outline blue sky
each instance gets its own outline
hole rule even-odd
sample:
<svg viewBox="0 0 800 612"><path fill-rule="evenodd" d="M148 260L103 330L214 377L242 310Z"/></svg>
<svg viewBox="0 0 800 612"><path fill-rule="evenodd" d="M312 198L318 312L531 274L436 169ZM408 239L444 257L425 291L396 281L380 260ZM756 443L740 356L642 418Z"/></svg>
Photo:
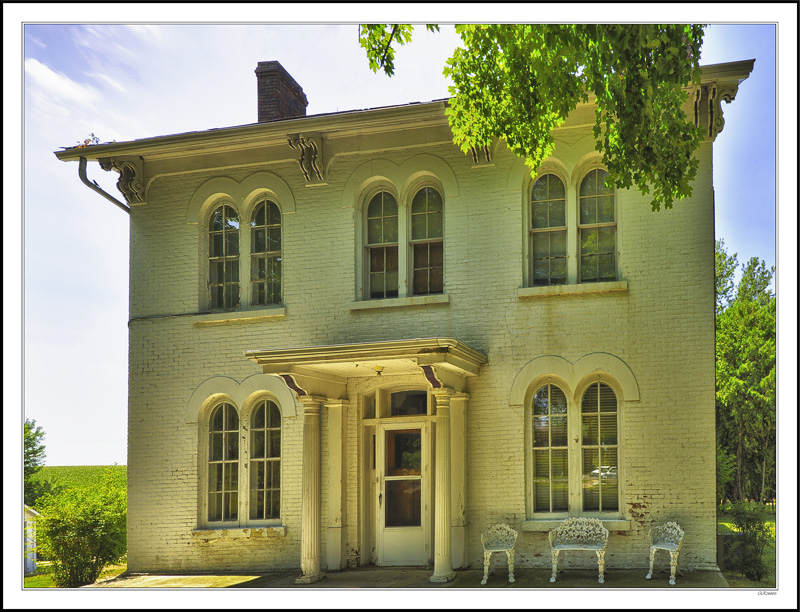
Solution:
<svg viewBox="0 0 800 612"><path fill-rule="evenodd" d="M77 164L59 162L52 152L79 143L92 132L105 142L256 123L255 68L258 61L278 59L302 86L309 100L308 115L444 98L449 94L441 69L459 40L450 25L433 35L418 27L413 45L398 51L394 78L371 73L357 39L357 21L391 20L386 10L374 19L375 7L351 19L331 5L313 9L317 24L296 25L309 11L278 5L192 5L193 19L210 23L178 24L186 11L148 9L119 11L119 5L96 5L4 7L4 52L5 81L20 89L18 108L11 95L4 94L4 159L22 158L19 175L4 166L4 328L16 335L24 314L23 346L5 343L4 376L24 392L24 417L36 419L45 430L48 465L126 464L128 216L79 182ZM718 22L707 28L700 64L756 59L754 70L730 105L723 104L725 127L714 146L714 179L716 194L716 234L743 263L753 255L776 266L776 244L780 247L779 290L784 355L787 338L795 338L796 270L796 6L763 4L582 6L583 20L609 20L609 6L614 19ZM535 21L560 7L520 4L462 7L472 21ZM412 6L411 21L444 23L453 19L453 5ZM90 164L88 175L120 200L115 175ZM18 431L20 414L6 405L5 432ZM778 140L776 149L776 83L781 88ZM119 24L119 13L150 21ZM13 139L23 118L22 148ZM7 191L20 181L22 193ZM13 267L22 255L23 272ZM776 150L781 156L776 179ZM239 24L219 25L222 18ZM279 18L295 25L276 25ZM21 211L23 225L13 219Z"/></svg>

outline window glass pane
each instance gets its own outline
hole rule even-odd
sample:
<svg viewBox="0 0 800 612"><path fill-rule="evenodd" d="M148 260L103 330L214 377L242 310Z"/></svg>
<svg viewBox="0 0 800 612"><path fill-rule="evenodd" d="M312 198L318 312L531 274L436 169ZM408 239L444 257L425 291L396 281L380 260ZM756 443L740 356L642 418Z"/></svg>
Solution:
<svg viewBox="0 0 800 612"><path fill-rule="evenodd" d="M599 450L596 448L582 448L583 458L583 466L582 471L584 478L595 479L600 479L599 464Z"/></svg>
<svg viewBox="0 0 800 612"><path fill-rule="evenodd" d="M549 447L549 417L545 416L536 416L533 420L533 447Z"/></svg>
<svg viewBox="0 0 800 612"><path fill-rule="evenodd" d="M270 430L268 433L269 444L267 457L274 458L280 458L281 449L280 430Z"/></svg>
<svg viewBox="0 0 800 612"><path fill-rule="evenodd" d="M423 188L416 193L412 201L412 213L423 213L427 212L427 189Z"/></svg>
<svg viewBox="0 0 800 612"><path fill-rule="evenodd" d="M209 475L208 486L209 492L217 492L222 490L222 464L213 463L209 465Z"/></svg>
<svg viewBox="0 0 800 612"><path fill-rule="evenodd" d="M228 431L234 431L238 430L239 422L238 418L238 414L234 407L229 404L224 404L225 411L226 415L226 422L225 429Z"/></svg>
<svg viewBox="0 0 800 612"><path fill-rule="evenodd" d="M547 259L536 259L534 262L534 285L545 285L549 284L549 264Z"/></svg>
<svg viewBox="0 0 800 612"><path fill-rule="evenodd" d="M424 268L428 267L428 244L422 243L424 244L417 244L413 245L413 266L415 269Z"/></svg>
<svg viewBox="0 0 800 612"><path fill-rule="evenodd" d="M413 293L417 295L429 294L428 269L426 268L420 269L414 270L413 275Z"/></svg>
<svg viewBox="0 0 800 612"><path fill-rule="evenodd" d="M229 491L234 490L238 487L238 463L224 463L224 489Z"/></svg>
<svg viewBox="0 0 800 612"><path fill-rule="evenodd" d="M252 248L253 252L262 252L266 251L266 239L265 230L261 229L256 229L252 231L253 239L253 244Z"/></svg>
<svg viewBox="0 0 800 612"><path fill-rule="evenodd" d="M429 278L429 293L434 294L443 292L443 272L442 268L431 268Z"/></svg>
<svg viewBox="0 0 800 612"><path fill-rule="evenodd" d="M533 415L544 415L548 414L549 399L548 398L548 386L544 386L535 393L533 403Z"/></svg>
<svg viewBox="0 0 800 612"><path fill-rule="evenodd" d="M386 491L385 510L386 508L385 527L404 526L421 526L421 482L418 478L413 480L397 480L385 482Z"/></svg>
<svg viewBox="0 0 800 612"><path fill-rule="evenodd" d="M550 512L550 488L548 482L538 482L534 484L534 512Z"/></svg>
<svg viewBox="0 0 800 612"><path fill-rule="evenodd" d="M368 234L368 244L378 244L383 242L382 235L382 222L381 218L371 218L367 220Z"/></svg>
<svg viewBox="0 0 800 612"><path fill-rule="evenodd" d="M600 507L599 492L599 481L593 481L586 478L583 483L583 509L586 511L599 511Z"/></svg>
<svg viewBox="0 0 800 612"><path fill-rule="evenodd" d="M252 433L252 445L251 454L252 458L257 459L264 458L266 455L266 451L265 432L254 430Z"/></svg>
<svg viewBox="0 0 800 612"><path fill-rule="evenodd" d="M610 196L601 196L597 198L597 212L598 222L614 222L614 195Z"/></svg>
<svg viewBox="0 0 800 612"><path fill-rule="evenodd" d="M280 461L270 461L268 464L269 468L268 473L268 479L267 486L272 489L276 489L280 487Z"/></svg>
<svg viewBox="0 0 800 612"><path fill-rule="evenodd" d="M603 281L612 281L616 279L615 266L615 258L613 254L604 254L598 256L598 280Z"/></svg>
<svg viewBox="0 0 800 612"><path fill-rule="evenodd" d="M432 212L427 215L428 220L427 221L428 226L427 237L430 238L441 238L443 234L443 214L440 212Z"/></svg>
<svg viewBox="0 0 800 612"><path fill-rule="evenodd" d="M598 430L598 419L597 415L589 414L582 414L582 445L596 445L599 443Z"/></svg>
<svg viewBox="0 0 800 612"><path fill-rule="evenodd" d="M441 194L435 189L429 187L426 188L427 194L427 209L429 213L441 213L443 210L443 200Z"/></svg>
<svg viewBox="0 0 800 612"><path fill-rule="evenodd" d="M594 254L598 252L598 233L597 229L584 229L580 231L581 251L581 255L590 254Z"/></svg>
<svg viewBox="0 0 800 612"><path fill-rule="evenodd" d="M607 415L607 414L600 415L600 444L607 445L617 445L617 439L616 414Z"/></svg>
<svg viewBox="0 0 800 612"><path fill-rule="evenodd" d="M397 216L383 219L383 241L389 243L395 243L398 239L398 221Z"/></svg>
<svg viewBox="0 0 800 612"><path fill-rule="evenodd" d="M260 226L264 226L266 223L266 208L263 202L257 205L254 211L251 221L251 227Z"/></svg>
<svg viewBox="0 0 800 612"><path fill-rule="evenodd" d="M411 218L412 232L412 240L424 239L426 236L426 215L422 214L412 214Z"/></svg>
<svg viewBox="0 0 800 612"><path fill-rule="evenodd" d="M381 248L373 248L369 250L370 260L370 272L382 272L384 269L384 259L385 249Z"/></svg>
<svg viewBox="0 0 800 612"><path fill-rule="evenodd" d="M391 409L391 416L422 415L427 414L427 391L403 391L392 393L390 401Z"/></svg>
<svg viewBox="0 0 800 612"><path fill-rule="evenodd" d="M373 298L380 298L384 297L385 287L384 273L374 273L370 275L370 296Z"/></svg>
<svg viewBox="0 0 800 612"><path fill-rule="evenodd" d="M552 174L548 176L549 188L549 199L565 199L565 190L563 182L555 175Z"/></svg>
<svg viewBox="0 0 800 612"><path fill-rule="evenodd" d="M552 477L555 479L566 479L568 476L568 449L554 449L551 451L552 469Z"/></svg>
<svg viewBox="0 0 800 612"><path fill-rule="evenodd" d="M568 510L568 481L562 481L554 480L552 484L552 511L555 512Z"/></svg>
<svg viewBox="0 0 800 612"><path fill-rule="evenodd" d="M280 227L277 227L268 229L268 251L279 251L281 248L281 242Z"/></svg>
<svg viewBox="0 0 800 612"><path fill-rule="evenodd" d="M613 253L615 250L615 235L616 231L614 227L602 227L597 229L598 241L598 246L597 251L600 253Z"/></svg>
<svg viewBox="0 0 800 612"><path fill-rule="evenodd" d="M211 234L209 237L209 257L220 257L224 256L223 241L223 234Z"/></svg>
<svg viewBox="0 0 800 612"><path fill-rule="evenodd" d="M210 219L209 228L210 231L221 231L224 225L223 222L223 207L218 207L212 214Z"/></svg>
<svg viewBox="0 0 800 612"><path fill-rule="evenodd" d="M279 428L281 425L281 418L280 411L277 405L273 402L270 401L266 403L267 411L268 415L267 426L273 428Z"/></svg>
<svg viewBox="0 0 800 612"><path fill-rule="evenodd" d="M545 175L537 180L534 184L532 191L532 201L542 201L548 199L548 179L549 175Z"/></svg>
<svg viewBox="0 0 800 612"><path fill-rule="evenodd" d="M238 432L226 432L225 435L225 441L226 449L225 456L226 460L238 460Z"/></svg>
<svg viewBox="0 0 800 612"><path fill-rule="evenodd" d="M550 237L548 232L543 232L541 233L534 233L532 237L533 239L533 253L535 258L543 258L549 256L550 252Z"/></svg>
<svg viewBox="0 0 800 612"><path fill-rule="evenodd" d="M398 212L397 203L393 195L387 192L382 192L383 206L383 216L397 216Z"/></svg>
<svg viewBox="0 0 800 612"><path fill-rule="evenodd" d="M602 169L598 169L592 172L596 173L597 194L609 194L613 193L613 187L606 186L605 181L608 176L608 172Z"/></svg>
<svg viewBox="0 0 800 612"><path fill-rule="evenodd" d="M550 400L551 404L550 411L553 415L561 414L566 415L567 411L567 404L566 397L561 389L553 385L550 385Z"/></svg>
<svg viewBox="0 0 800 612"><path fill-rule="evenodd" d="M223 457L223 433L214 433L210 435L209 444L209 456L211 461L221 461Z"/></svg>
<svg viewBox="0 0 800 612"><path fill-rule="evenodd" d="M551 446L567 446L567 420L566 416L553 416L551 419Z"/></svg>
<svg viewBox="0 0 800 612"><path fill-rule="evenodd" d="M368 218L378 218L383 215L382 192L374 196L371 200L368 206L367 214Z"/></svg>
<svg viewBox="0 0 800 612"><path fill-rule="evenodd" d="M210 421L210 431L223 431L224 417L223 410L223 406L221 405L214 409Z"/></svg>
<svg viewBox="0 0 800 612"><path fill-rule="evenodd" d="M598 383L599 401L599 410L602 412L615 412L617 409L617 401L616 396L611 387L603 383Z"/></svg>
<svg viewBox="0 0 800 612"><path fill-rule="evenodd" d="M398 293L398 276L397 272L388 272L385 276L385 297L389 298L393 297L397 297Z"/></svg>
<svg viewBox="0 0 800 612"><path fill-rule="evenodd" d="M238 281L238 274L239 268L238 261L226 261L225 266L225 281L230 282L234 282Z"/></svg>
<svg viewBox="0 0 800 612"><path fill-rule="evenodd" d="M601 481L601 497L602 511L615 511L619 509L618 494L618 481L615 479Z"/></svg>
<svg viewBox="0 0 800 612"><path fill-rule="evenodd" d="M435 267L441 268L443 265L443 243L439 242L431 243L429 245L430 266Z"/></svg>
<svg viewBox="0 0 800 612"><path fill-rule="evenodd" d="M566 225L565 216L565 204L563 200L558 200L549 202L549 227L560 227Z"/></svg>
<svg viewBox="0 0 800 612"><path fill-rule="evenodd" d="M558 231L556 232L549 232L550 236L550 256L566 256L566 231Z"/></svg>
<svg viewBox="0 0 800 612"><path fill-rule="evenodd" d="M232 207L226 206L224 208L224 230L237 230L239 227L239 222L238 215Z"/></svg>
<svg viewBox="0 0 800 612"><path fill-rule="evenodd" d="M419 430L399 430L386 432L387 458L387 476L419 475L421 471L421 434Z"/></svg>
<svg viewBox="0 0 800 612"><path fill-rule="evenodd" d="M534 476L537 478L549 479L550 477L549 450L537 450L533 451L534 466L533 471Z"/></svg>
<svg viewBox="0 0 800 612"><path fill-rule="evenodd" d="M234 232L224 232L225 240L225 256L235 256L239 254L239 240L238 233Z"/></svg>
<svg viewBox="0 0 800 612"><path fill-rule="evenodd" d="M581 183L580 190L580 197L596 195L597 191L596 176L597 171L593 170L587 174L584 178Z"/></svg>
<svg viewBox="0 0 800 612"><path fill-rule="evenodd" d="M566 284L566 257L561 257L559 258L554 258L550 260L550 285L561 284Z"/></svg>
<svg viewBox="0 0 800 612"><path fill-rule="evenodd" d="M224 493L223 497L227 502L227 508L224 509L225 519L228 520L236 520L238 517L238 493Z"/></svg>
<svg viewBox="0 0 800 612"><path fill-rule="evenodd" d="M270 201L268 204L269 209L268 222L271 225L279 225L281 222L281 218L280 211L278 207L275 203Z"/></svg>
<svg viewBox="0 0 800 612"><path fill-rule="evenodd" d="M618 463L617 460L618 452L616 448L600 448L601 472L601 478L606 479L617 479L617 474Z"/></svg>
<svg viewBox="0 0 800 612"><path fill-rule="evenodd" d="M548 206L546 202L544 203L534 202L532 206L532 228L536 229L548 227Z"/></svg>
<svg viewBox="0 0 800 612"><path fill-rule="evenodd" d="M597 260L597 256L581 256L581 281L585 282L598 281Z"/></svg>

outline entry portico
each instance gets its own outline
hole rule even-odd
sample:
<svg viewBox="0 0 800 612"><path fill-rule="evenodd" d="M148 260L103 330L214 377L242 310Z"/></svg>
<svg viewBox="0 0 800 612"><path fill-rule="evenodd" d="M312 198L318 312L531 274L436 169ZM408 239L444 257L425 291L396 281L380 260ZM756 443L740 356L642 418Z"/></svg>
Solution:
<svg viewBox="0 0 800 612"><path fill-rule="evenodd" d="M321 511L322 486L327 488L329 526L325 532L327 569L346 568L344 525L348 524L344 493L348 473L358 474L359 494L357 523L361 550L374 550L377 565L423 565L433 560L432 582L447 582L454 577L453 569L466 566L466 437L467 379L478 375L487 358L484 354L448 337L268 350L246 350L246 357L262 366L264 374L279 375L303 409L303 441L301 559L302 574L297 583L311 583L323 578L320 540L322 536ZM348 471L346 462L357 455L347 450L342 408L354 402L359 406L359 434L372 458L358 457L358 469ZM321 479L321 436L327 436L328 462L327 478ZM328 410L327 431L320 432L320 409ZM372 378L356 390L351 381Z"/></svg>

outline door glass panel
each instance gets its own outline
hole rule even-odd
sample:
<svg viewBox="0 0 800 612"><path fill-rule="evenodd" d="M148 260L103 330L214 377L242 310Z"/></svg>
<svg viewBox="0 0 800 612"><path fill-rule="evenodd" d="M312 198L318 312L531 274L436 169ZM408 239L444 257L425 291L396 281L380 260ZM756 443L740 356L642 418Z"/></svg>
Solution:
<svg viewBox="0 0 800 612"><path fill-rule="evenodd" d="M421 482L418 478L411 480L396 480L386 481L386 493L385 506L386 510L385 521L385 527L416 526L421 526Z"/></svg>
<svg viewBox="0 0 800 612"><path fill-rule="evenodd" d="M397 430L386 432L387 476L421 475L421 430Z"/></svg>

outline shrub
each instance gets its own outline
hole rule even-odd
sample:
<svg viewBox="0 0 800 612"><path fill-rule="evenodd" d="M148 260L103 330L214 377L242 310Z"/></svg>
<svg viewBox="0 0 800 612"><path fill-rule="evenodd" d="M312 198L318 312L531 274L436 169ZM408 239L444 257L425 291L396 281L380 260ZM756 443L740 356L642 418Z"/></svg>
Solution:
<svg viewBox="0 0 800 612"><path fill-rule="evenodd" d="M93 489L65 489L57 495L49 495L39 501L41 517L37 520L37 536L39 547L46 556L53 561L53 579L58 587L75 587L94 583L105 565L120 560L126 553L126 513L127 503L125 487L114 481L113 474L109 471L101 485Z"/></svg>
<svg viewBox="0 0 800 612"><path fill-rule="evenodd" d="M754 581L759 581L767 574L767 568L763 560L763 556L765 548L770 539L770 530L766 523L765 508L762 504L749 504L745 502L736 502L730 506L729 512L734 526L737 531L731 551L732 566L748 579Z"/></svg>

